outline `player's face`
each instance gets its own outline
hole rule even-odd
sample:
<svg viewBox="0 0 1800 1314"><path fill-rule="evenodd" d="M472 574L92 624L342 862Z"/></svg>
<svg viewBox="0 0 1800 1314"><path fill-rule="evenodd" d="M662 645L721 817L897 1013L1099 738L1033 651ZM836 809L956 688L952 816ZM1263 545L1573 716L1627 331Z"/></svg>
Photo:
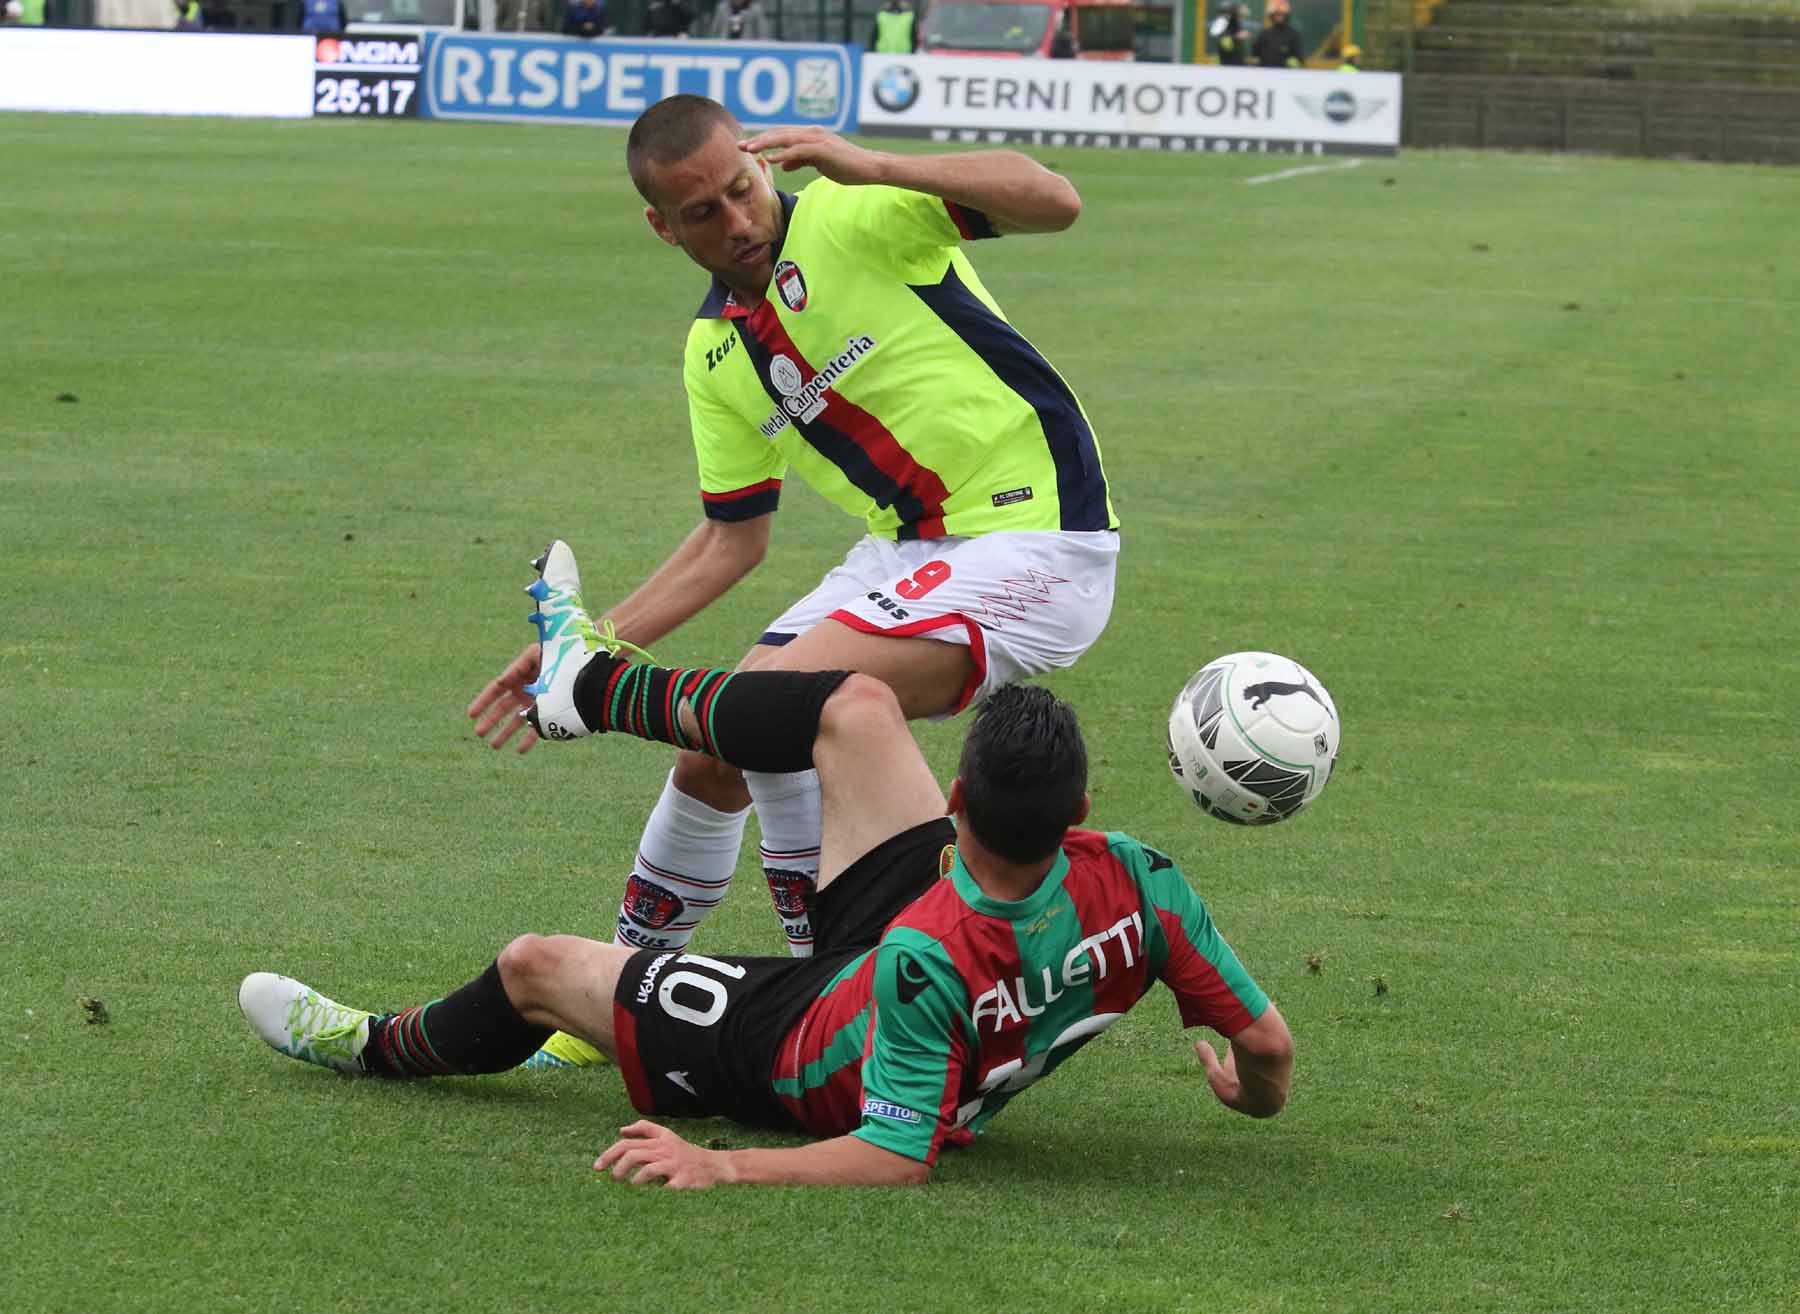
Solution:
<svg viewBox="0 0 1800 1314"><path fill-rule="evenodd" d="M773 274L773 250L780 235L782 211L764 160L741 151L731 133L721 126L707 144L687 158L665 166L652 166L652 190L661 203L645 211L651 226L663 240L682 249L699 265L716 275L743 298L759 301Z"/></svg>

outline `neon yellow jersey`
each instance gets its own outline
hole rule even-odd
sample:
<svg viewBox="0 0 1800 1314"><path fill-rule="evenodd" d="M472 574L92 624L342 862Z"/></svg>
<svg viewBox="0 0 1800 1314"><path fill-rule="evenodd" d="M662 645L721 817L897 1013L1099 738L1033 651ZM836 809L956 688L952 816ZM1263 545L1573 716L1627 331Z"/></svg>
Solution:
<svg viewBox="0 0 1800 1314"><path fill-rule="evenodd" d="M781 195L787 221L763 304L747 312L717 280L688 335L684 373L705 512L711 518L741 521L773 511L788 468L879 536L912 539L1018 530L1103 530L1116 528L1097 440L1074 393L1038 351L1009 324L957 245L963 239L997 236L987 216L925 194L882 186L844 186L820 178L796 196Z"/></svg>

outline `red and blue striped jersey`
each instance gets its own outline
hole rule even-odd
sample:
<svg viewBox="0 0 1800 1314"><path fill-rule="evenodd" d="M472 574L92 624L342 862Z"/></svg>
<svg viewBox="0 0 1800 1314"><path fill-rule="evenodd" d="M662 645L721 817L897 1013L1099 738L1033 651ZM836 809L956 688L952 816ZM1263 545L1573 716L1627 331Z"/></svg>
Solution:
<svg viewBox="0 0 1800 1314"><path fill-rule="evenodd" d="M1175 994L1183 1026L1204 1025L1232 1037L1262 1014L1269 1002L1213 924L1204 903L1169 858L1123 834L1072 830L1041 886L1025 900L1004 903L985 896L957 858L945 878L892 921L878 946L845 966L792 1028L780 1048L772 1078L775 1091L801 1125L820 1137L852 1134L894 1152L930 1164L945 1143L960 1143L980 1130L1006 1103L1124 1015L1159 980Z"/></svg>

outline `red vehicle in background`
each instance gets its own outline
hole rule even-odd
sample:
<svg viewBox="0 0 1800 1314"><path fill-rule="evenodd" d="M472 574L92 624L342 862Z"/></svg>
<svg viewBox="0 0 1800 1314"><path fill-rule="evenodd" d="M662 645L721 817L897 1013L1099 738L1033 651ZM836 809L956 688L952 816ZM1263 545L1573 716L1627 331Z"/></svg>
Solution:
<svg viewBox="0 0 1800 1314"><path fill-rule="evenodd" d="M1130 60L1135 59L1138 0L930 0L920 22L919 54L1001 57L1078 58L1100 60Z"/></svg>

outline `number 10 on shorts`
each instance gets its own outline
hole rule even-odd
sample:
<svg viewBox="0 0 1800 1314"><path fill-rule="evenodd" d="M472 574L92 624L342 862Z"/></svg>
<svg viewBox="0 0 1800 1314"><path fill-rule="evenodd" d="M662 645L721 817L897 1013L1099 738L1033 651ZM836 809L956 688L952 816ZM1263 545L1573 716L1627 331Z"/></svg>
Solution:
<svg viewBox="0 0 1800 1314"><path fill-rule="evenodd" d="M658 1003L666 1015L699 1027L711 1027L723 1016L729 1001L728 988L713 978L685 968L678 968L663 977L657 991ZM746 967L702 955L681 953L672 962L710 970L732 980L741 980L746 974ZM697 1007L676 997L677 988L684 986L704 997L705 1007Z"/></svg>

